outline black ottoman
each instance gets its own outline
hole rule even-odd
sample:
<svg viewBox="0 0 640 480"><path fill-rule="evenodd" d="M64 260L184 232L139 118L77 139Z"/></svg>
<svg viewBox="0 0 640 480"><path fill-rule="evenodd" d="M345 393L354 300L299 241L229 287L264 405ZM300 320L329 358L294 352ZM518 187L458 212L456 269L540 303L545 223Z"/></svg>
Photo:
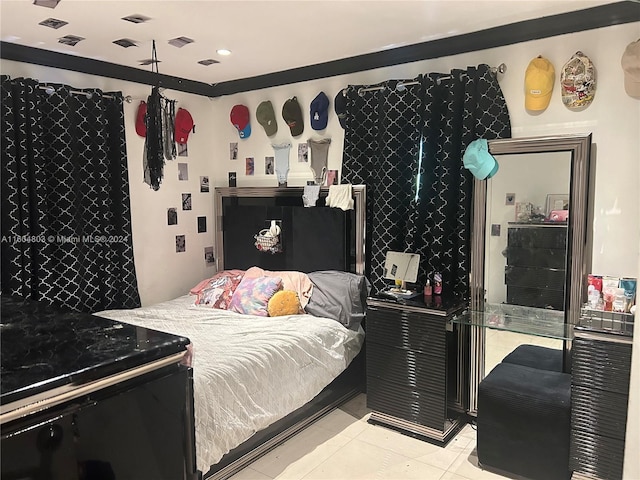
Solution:
<svg viewBox="0 0 640 480"><path fill-rule="evenodd" d="M519 346L502 360L503 363L515 364L545 370L559 372L563 372L563 350L527 344L524 344Z"/></svg>
<svg viewBox="0 0 640 480"><path fill-rule="evenodd" d="M567 374L508 363L501 363L495 367L479 385L477 415L477 453L479 463L484 467L489 467L536 480L564 480L570 478L569 461L571 376Z"/></svg>

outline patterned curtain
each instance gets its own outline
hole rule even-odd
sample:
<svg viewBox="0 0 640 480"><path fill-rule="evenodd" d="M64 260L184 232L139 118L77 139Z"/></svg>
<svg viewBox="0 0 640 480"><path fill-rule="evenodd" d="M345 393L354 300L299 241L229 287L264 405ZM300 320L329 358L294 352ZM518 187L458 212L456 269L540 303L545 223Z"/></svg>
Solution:
<svg viewBox="0 0 640 480"><path fill-rule="evenodd" d="M32 79L13 79L1 76L2 163L2 249L1 272L2 292L87 312L116 308L132 308L140 305L132 248L129 192L122 94L118 92L104 93L96 89L79 91L63 85L43 85Z"/></svg>
<svg viewBox="0 0 640 480"><path fill-rule="evenodd" d="M486 64L465 70L454 70L447 74L430 74L411 80L415 84L399 89L395 80L377 86L384 88L368 91L370 85L350 86L347 91L347 113L342 174L342 183L363 183L367 185L367 202L368 274L376 291L383 289L388 285L383 276L384 259L388 250L419 253L421 257L418 282L422 283L436 271L443 275L444 292L469 298L469 251L473 176L463 167L462 158L466 146L477 138L507 138L511 136L510 121L506 104L496 77Z"/></svg>

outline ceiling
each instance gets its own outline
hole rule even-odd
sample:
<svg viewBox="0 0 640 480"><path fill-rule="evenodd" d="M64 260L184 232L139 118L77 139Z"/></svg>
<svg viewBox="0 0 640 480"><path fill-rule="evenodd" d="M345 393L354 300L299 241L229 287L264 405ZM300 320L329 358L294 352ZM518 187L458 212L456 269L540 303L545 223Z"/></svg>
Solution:
<svg viewBox="0 0 640 480"><path fill-rule="evenodd" d="M265 0L248 1L188 0L59 0L55 8L36 5L37 1L55 6L57 0L1 0L0 38L3 42L107 62L151 72L151 65L140 65L141 61L152 59L152 44L155 39L159 73L213 85L218 83L244 79L460 35L508 24L613 3L599 0L501 0L497 1L417 0L356 1L352 0L291 0L287 1ZM168 42L182 37L194 41L179 48ZM73 45L60 43L60 39L68 36L84 38ZM139 23L123 20L127 16L146 17L146 21ZM130 41L135 44L126 48L112 42L120 40ZM228 56L221 56L215 50L224 48L233 52ZM197 63L206 59L220 62L207 65Z"/></svg>

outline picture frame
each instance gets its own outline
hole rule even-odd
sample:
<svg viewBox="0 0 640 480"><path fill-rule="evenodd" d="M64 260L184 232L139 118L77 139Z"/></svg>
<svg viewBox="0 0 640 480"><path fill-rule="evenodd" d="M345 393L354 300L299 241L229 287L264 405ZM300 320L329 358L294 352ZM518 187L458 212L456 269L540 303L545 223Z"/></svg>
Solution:
<svg viewBox="0 0 640 480"><path fill-rule="evenodd" d="M569 194L567 193L565 194L547 194L546 201L545 209L545 213L546 219L550 217L552 211L565 210L569 210Z"/></svg>

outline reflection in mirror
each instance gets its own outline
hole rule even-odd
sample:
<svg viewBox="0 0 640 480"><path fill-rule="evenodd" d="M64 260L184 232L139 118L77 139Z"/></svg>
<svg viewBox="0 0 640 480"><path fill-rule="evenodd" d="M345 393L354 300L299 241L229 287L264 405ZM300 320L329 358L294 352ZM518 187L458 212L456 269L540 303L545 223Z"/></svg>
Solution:
<svg viewBox="0 0 640 480"><path fill-rule="evenodd" d="M567 152L546 152L512 155L495 155L500 166L498 174L487 181L485 248L485 311L492 309L503 312L506 308L497 307L502 304L558 310L564 310L564 299L567 227L566 216L562 213L568 209L571 165L571 154ZM509 327L509 331L490 329L486 333L484 371L486 375L507 355L521 344L532 344L562 349L562 340L520 333ZM499 322L505 316L496 316L495 321ZM524 309L515 309L516 314L521 314Z"/></svg>

